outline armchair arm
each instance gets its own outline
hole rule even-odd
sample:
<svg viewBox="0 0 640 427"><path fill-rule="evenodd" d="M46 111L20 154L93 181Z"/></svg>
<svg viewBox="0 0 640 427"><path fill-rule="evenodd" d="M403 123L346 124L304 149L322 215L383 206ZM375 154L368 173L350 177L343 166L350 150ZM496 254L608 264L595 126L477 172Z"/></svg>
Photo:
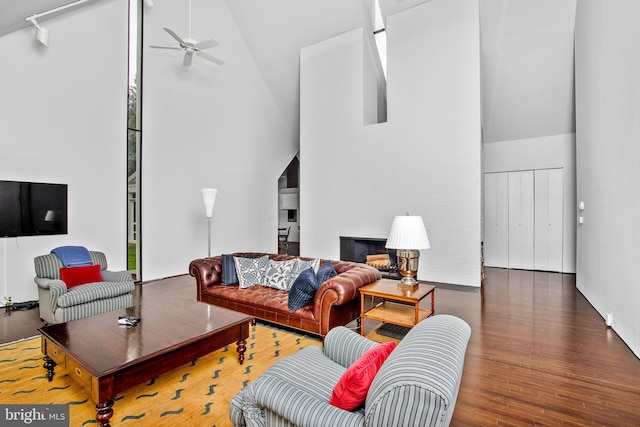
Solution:
<svg viewBox="0 0 640 427"><path fill-rule="evenodd" d="M116 272L108 270L102 270L101 275L102 281L107 282L132 282L133 280L131 273L127 271L118 271Z"/></svg>
<svg viewBox="0 0 640 427"><path fill-rule="evenodd" d="M53 313L57 308L57 302L59 297L67 292L67 286L62 280L37 277L35 277L35 281L39 288L49 293L47 300L50 304ZM41 300L41 304L43 303Z"/></svg>
<svg viewBox="0 0 640 427"><path fill-rule="evenodd" d="M269 410L297 426L331 427L336 426L346 427L351 426L364 426L364 416L362 412L351 412L343 410L331 405L326 401L319 399L279 378L263 375L257 379L249 386L244 389L243 410L245 421L248 427L264 426L264 416L263 409Z"/></svg>
<svg viewBox="0 0 640 427"><path fill-rule="evenodd" d="M36 276L34 279L39 288L46 289L50 289L51 286L58 286L62 285L66 292L66 285L63 281L59 279L55 279L39 277Z"/></svg>
<svg viewBox="0 0 640 427"><path fill-rule="evenodd" d="M330 330L324 340L324 352L326 356L335 362L347 368L353 364L360 356L377 344L374 342L343 326L339 326Z"/></svg>

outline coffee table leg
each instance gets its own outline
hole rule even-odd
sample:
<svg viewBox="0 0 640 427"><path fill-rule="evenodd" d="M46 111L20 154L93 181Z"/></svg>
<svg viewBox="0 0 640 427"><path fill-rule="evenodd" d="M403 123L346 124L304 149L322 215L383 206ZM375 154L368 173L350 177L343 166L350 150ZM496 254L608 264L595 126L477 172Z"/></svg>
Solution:
<svg viewBox="0 0 640 427"><path fill-rule="evenodd" d="M112 409L114 402L113 400L109 400L104 403L96 405L96 410L97 412L96 419L100 427L110 427L110 423L109 421L113 414L113 409Z"/></svg>
<svg viewBox="0 0 640 427"><path fill-rule="evenodd" d="M238 359L241 365L243 364L244 358L244 354L246 350L246 340L240 340L236 343L237 345Z"/></svg>
<svg viewBox="0 0 640 427"><path fill-rule="evenodd" d="M48 370L46 376L49 382L53 381L54 373L54 369L57 364L50 357L45 355L43 359L44 359L44 362L43 367Z"/></svg>

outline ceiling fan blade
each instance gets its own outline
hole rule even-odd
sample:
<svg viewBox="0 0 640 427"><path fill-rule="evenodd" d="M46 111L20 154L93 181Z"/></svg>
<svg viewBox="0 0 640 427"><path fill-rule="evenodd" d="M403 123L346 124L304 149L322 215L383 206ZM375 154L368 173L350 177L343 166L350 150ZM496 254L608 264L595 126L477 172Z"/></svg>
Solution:
<svg viewBox="0 0 640 427"><path fill-rule="evenodd" d="M164 30L172 36L180 45L180 46L184 46L185 44L185 43L176 33L169 29L165 27Z"/></svg>
<svg viewBox="0 0 640 427"><path fill-rule="evenodd" d="M218 46L221 45L216 40L212 39L197 43L193 46L199 49L205 49Z"/></svg>
<svg viewBox="0 0 640 427"><path fill-rule="evenodd" d="M186 67L190 66L192 62L193 54L194 53L190 51L186 51L184 57L182 65Z"/></svg>
<svg viewBox="0 0 640 427"><path fill-rule="evenodd" d="M197 51L195 53L200 56L206 59L219 65L224 65L225 62L222 60L207 54L203 52Z"/></svg>
<svg viewBox="0 0 640 427"><path fill-rule="evenodd" d="M151 45L148 47L152 48L161 49L180 50L184 50L182 48L178 47L161 46L157 46Z"/></svg>

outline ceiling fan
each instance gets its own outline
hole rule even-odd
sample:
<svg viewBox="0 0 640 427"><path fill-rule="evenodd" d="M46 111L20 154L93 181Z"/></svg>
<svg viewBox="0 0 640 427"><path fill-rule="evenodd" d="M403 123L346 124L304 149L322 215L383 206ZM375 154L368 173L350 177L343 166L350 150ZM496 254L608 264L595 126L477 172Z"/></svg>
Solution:
<svg viewBox="0 0 640 427"><path fill-rule="evenodd" d="M191 38L191 0L187 0L187 37L182 38L169 28L163 28L167 33L178 42L179 47L171 46L156 46L150 45L149 48L176 50L183 50L185 53L183 59L182 65L186 67L190 66L192 62L193 56L195 54L201 57L219 65L223 65L224 61L208 54L201 50L219 46L219 44L216 40L212 39L201 42L199 42Z"/></svg>

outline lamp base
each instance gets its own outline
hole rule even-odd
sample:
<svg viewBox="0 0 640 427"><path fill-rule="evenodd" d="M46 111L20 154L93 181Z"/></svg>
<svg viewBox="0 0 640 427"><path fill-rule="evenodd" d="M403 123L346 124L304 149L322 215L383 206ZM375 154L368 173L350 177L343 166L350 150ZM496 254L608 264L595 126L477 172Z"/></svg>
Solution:
<svg viewBox="0 0 640 427"><path fill-rule="evenodd" d="M414 291L418 286L418 282L414 277L417 273L420 253L419 250L401 250L397 250L398 271L402 276L398 286L412 288Z"/></svg>
<svg viewBox="0 0 640 427"><path fill-rule="evenodd" d="M418 289L419 285L419 283L411 276L405 276L399 281L398 285L398 289L407 290L414 290Z"/></svg>

